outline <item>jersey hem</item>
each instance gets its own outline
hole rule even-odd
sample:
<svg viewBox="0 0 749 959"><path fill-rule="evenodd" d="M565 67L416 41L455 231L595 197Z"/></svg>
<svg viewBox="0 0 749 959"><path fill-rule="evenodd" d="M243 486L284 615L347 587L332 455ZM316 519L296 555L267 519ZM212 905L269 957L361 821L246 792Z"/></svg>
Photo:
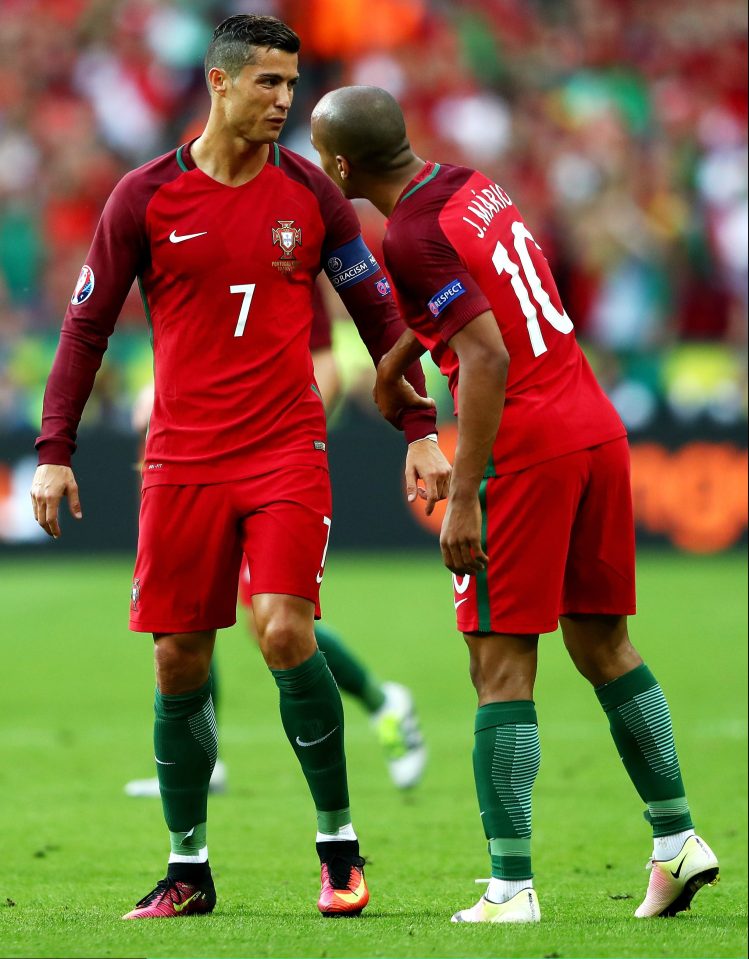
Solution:
<svg viewBox="0 0 749 959"><path fill-rule="evenodd" d="M524 458L517 463L510 459L509 467L498 462L492 455L484 474L483 479L492 479L514 474L560 457L605 445L620 439L627 439L627 430L623 427L611 434L606 434L592 442L586 441L582 443L574 442L564 445L553 451L546 450L537 457L528 459Z"/></svg>
<svg viewBox="0 0 749 959"><path fill-rule="evenodd" d="M184 486L197 486L220 485L250 479L254 479L284 470L309 469L320 469L329 474L329 467L326 454L321 451L318 455L321 459L311 460L305 456L293 457L281 461L278 456L269 455L254 466L238 464L235 469L222 468L220 474L217 470L209 471L203 466L184 467L168 466L163 468L169 472L143 470L142 476L142 490L157 485Z"/></svg>

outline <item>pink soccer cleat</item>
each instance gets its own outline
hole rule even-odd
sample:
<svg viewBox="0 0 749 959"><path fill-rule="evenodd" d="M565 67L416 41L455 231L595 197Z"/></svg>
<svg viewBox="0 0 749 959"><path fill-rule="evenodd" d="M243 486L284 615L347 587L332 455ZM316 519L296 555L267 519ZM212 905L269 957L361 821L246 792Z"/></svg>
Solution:
<svg viewBox="0 0 749 959"><path fill-rule="evenodd" d="M216 902L216 892L209 873L207 879L199 886L167 877L159 881L154 889L136 904L135 908L121 918L125 919L170 918L209 913L213 910Z"/></svg>

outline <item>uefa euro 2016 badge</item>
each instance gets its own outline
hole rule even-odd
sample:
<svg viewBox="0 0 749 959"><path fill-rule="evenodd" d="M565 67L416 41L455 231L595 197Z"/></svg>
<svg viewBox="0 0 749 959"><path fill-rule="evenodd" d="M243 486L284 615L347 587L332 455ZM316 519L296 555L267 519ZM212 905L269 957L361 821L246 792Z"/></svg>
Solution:
<svg viewBox="0 0 749 959"><path fill-rule="evenodd" d="M302 245L302 230L293 226L294 220L286 221L278 220L279 227L271 227L273 244L279 246L281 250L281 255L279 259L272 262L273 266L281 272L291 273L298 264L294 251L297 245Z"/></svg>
<svg viewBox="0 0 749 959"><path fill-rule="evenodd" d="M71 300L71 304L75 305L79 305L89 298L94 290L95 280L94 273L90 266L84 264L80 272Z"/></svg>

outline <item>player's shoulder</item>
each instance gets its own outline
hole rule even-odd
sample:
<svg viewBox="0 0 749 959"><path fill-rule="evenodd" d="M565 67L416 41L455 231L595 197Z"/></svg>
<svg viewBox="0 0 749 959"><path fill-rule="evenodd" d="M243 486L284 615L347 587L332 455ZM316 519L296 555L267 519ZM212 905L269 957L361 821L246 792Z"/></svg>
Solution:
<svg viewBox="0 0 749 959"><path fill-rule="evenodd" d="M339 190L319 166L307 158L280 145L277 148L277 165L284 174L294 180L301 183L309 189L317 196L327 201L332 197L339 203L346 203L345 199Z"/></svg>
<svg viewBox="0 0 749 959"><path fill-rule="evenodd" d="M385 255L397 260L399 256L411 257L415 253L429 248L445 239L440 224L440 217L446 205L475 172L467 167L429 162L414 181L406 186L388 221L384 244Z"/></svg>
<svg viewBox="0 0 749 959"><path fill-rule="evenodd" d="M180 164L179 157L181 147L156 157L135 168L124 175L116 185L110 197L110 202L125 204L135 211L144 209L153 195L161 186L178 178L187 170L184 163Z"/></svg>

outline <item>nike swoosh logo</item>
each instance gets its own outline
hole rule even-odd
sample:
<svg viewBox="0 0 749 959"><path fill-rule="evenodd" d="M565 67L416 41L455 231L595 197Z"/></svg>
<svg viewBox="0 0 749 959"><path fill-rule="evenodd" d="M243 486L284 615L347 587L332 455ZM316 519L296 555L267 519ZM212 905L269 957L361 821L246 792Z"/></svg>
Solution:
<svg viewBox="0 0 749 959"><path fill-rule="evenodd" d="M197 899L202 898L203 892L197 891L187 899L180 903L172 902L175 913L179 913L183 911L191 902Z"/></svg>
<svg viewBox="0 0 749 959"><path fill-rule="evenodd" d="M336 889L336 897L347 903L352 904L356 903L361 897L365 889L365 884L363 876L362 876L356 890L349 892L341 892Z"/></svg>
<svg viewBox="0 0 749 959"><path fill-rule="evenodd" d="M455 609L457 610L459 606L468 601L467 597L455 602L454 603Z"/></svg>
<svg viewBox="0 0 749 959"><path fill-rule="evenodd" d="M170 243L177 244L207 234L207 230L202 232L184 235L179 235L173 230L169 237Z"/></svg>
<svg viewBox="0 0 749 959"><path fill-rule="evenodd" d="M671 875L675 878L679 878L680 873L684 862L686 858L686 854L682 859L678 866L676 871L671 871Z"/></svg>
<svg viewBox="0 0 749 959"><path fill-rule="evenodd" d="M174 765L177 763L175 762L168 762L159 760L157 757L154 757L157 764L162 765Z"/></svg>
<svg viewBox="0 0 749 959"><path fill-rule="evenodd" d="M296 742L299 746L304 747L308 747L316 745L324 741L332 735L340 727L336 726L331 731L320 738L313 741L307 742L301 740L299 736L296 737Z"/></svg>

